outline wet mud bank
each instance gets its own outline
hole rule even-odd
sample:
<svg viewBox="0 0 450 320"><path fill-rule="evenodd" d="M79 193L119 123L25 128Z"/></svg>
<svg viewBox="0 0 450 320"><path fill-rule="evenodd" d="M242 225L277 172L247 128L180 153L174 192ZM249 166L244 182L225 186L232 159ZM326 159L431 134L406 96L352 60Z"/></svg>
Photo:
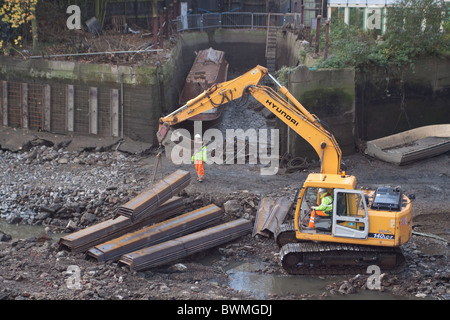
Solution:
<svg viewBox="0 0 450 320"><path fill-rule="evenodd" d="M57 242L61 234L67 234L113 217L118 207L150 186L155 159L151 152L135 154L117 151L113 148L72 151L68 146L35 145L30 150L13 152L4 149L0 153L1 190L0 199L1 230L0 255L0 299L10 300L31 299L198 299L210 300L231 299L362 299L366 293L373 299L385 299L389 296L372 295L368 293L387 293L399 298L430 299L449 299L449 272L448 261L450 233L449 213L450 203L446 194L450 157L449 153L400 168L359 154L343 157L349 172L358 178L359 186L372 188L382 185L400 185L407 194L415 193L413 220L415 232L437 235L445 241L415 234L409 243L402 248L406 261L400 269L384 273L381 269L379 290L370 290L367 285L371 273L341 277L303 278L292 288L279 264L279 250L273 239L248 235L232 242L188 257L174 263L140 272L131 272L113 262L97 263L86 260L84 254L74 254L60 249ZM202 184L193 182L180 194L185 200L187 211L213 203L224 209L223 220L245 218L254 221L259 201L264 197L294 196L297 190L313 167L281 175L261 176L259 165L206 165L206 181ZM195 176L195 169L189 165L178 166L165 162L157 178L167 175L178 169L188 170ZM15 225L39 228L38 233L15 235L12 231ZM263 292L254 289L251 284L262 280ZM314 287L308 288L308 281L313 281ZM253 279L246 285L246 278Z"/></svg>

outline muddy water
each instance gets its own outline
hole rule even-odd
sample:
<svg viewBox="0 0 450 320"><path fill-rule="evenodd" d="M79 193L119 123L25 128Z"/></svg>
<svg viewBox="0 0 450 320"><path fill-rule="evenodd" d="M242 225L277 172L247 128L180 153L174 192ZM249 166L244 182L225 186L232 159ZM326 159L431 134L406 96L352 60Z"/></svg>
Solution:
<svg viewBox="0 0 450 320"><path fill-rule="evenodd" d="M245 263L231 268L232 269L226 270L230 280L229 286L238 291L244 291L248 292L258 299L266 299L273 295L284 296L291 294L301 295L305 294L316 295L322 294L325 290L326 286L332 282L329 280L316 278L284 275L280 274L265 274L257 271L257 265Z"/></svg>
<svg viewBox="0 0 450 320"><path fill-rule="evenodd" d="M267 266L262 262L229 262L224 265L219 254L212 254L203 258L201 262L206 265L211 265L220 261L229 278L229 286L233 289L240 292L243 291L249 293L254 299L270 299L274 297L281 298L293 295L310 299L322 299L331 300L335 299L356 300L401 300L409 298L397 296L384 292L366 290L347 295L332 295L327 291L327 286L335 283L339 283L349 278L337 277L319 277L297 276L273 273L268 274L262 271ZM0 231L11 235L13 240L29 238L30 237L39 237L45 233L44 226L14 225L9 224L3 220L0 220ZM440 243L430 242L432 243L417 245L417 249L424 253L431 254L444 254L448 256L448 247ZM53 241L56 241L63 235L59 234L51 234ZM408 299L414 299L413 296Z"/></svg>
<svg viewBox="0 0 450 320"><path fill-rule="evenodd" d="M37 237L41 236L45 234L45 226L25 225L21 225L9 224L4 220L0 220L0 231L6 234L10 234L13 240L26 239L32 237ZM58 241L61 237L65 235L64 233L52 233L48 235L54 241Z"/></svg>
<svg viewBox="0 0 450 320"><path fill-rule="evenodd" d="M32 237L37 237L44 234L45 233L44 226L20 225L9 224L4 220L0 220L0 229L3 233L11 235L11 236L13 240L24 239Z"/></svg>
<svg viewBox="0 0 450 320"><path fill-rule="evenodd" d="M249 293L256 299L269 299L276 295L278 298L290 295L301 296L310 299L324 299L331 300L335 299L358 300L399 300L406 298L397 296L384 292L367 290L347 295L331 295L326 288L329 285L347 279L340 277L329 277L325 278L319 277L297 276L278 274L266 274L256 271L261 269L259 264L244 263L232 266L227 271L230 281L229 283L230 287L237 291L244 291Z"/></svg>

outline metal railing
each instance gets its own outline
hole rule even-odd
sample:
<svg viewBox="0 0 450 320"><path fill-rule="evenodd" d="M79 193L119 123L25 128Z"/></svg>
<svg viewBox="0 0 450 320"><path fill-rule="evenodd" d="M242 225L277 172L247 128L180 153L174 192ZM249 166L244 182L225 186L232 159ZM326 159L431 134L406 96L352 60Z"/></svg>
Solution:
<svg viewBox="0 0 450 320"><path fill-rule="evenodd" d="M267 28L268 24L272 27L276 27L280 28L288 24L298 27L301 23L301 13L288 13L284 14L280 13L262 13L240 12L228 12L224 13L189 14L177 17L177 32L192 30L201 30L209 28L247 28L251 29L260 28ZM306 25L311 21L305 21Z"/></svg>

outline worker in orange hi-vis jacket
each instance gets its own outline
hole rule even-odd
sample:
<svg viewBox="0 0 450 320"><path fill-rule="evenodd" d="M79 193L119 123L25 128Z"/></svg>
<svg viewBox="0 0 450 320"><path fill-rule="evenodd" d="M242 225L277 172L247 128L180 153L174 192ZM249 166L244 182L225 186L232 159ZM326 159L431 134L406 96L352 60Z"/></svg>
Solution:
<svg viewBox="0 0 450 320"><path fill-rule="evenodd" d="M204 164L207 160L207 155L206 146L202 146L202 139L200 135L196 133L195 138L195 145L199 145L201 149L194 153L195 154L191 157L191 161L195 164L195 168L198 176L198 181L203 183L204 179Z"/></svg>

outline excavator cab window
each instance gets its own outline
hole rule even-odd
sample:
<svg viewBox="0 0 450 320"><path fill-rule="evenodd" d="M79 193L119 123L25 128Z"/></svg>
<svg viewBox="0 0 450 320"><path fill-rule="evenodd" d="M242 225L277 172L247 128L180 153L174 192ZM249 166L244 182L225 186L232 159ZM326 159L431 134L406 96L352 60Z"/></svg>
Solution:
<svg viewBox="0 0 450 320"><path fill-rule="evenodd" d="M333 236L345 237L361 239L367 238L369 227L368 222L369 222L368 218L367 207L364 194L360 191L355 190L335 189L334 193L335 205L333 209Z"/></svg>
<svg viewBox="0 0 450 320"><path fill-rule="evenodd" d="M321 201L318 187L307 187L303 194L301 206L300 221L300 225L304 225L304 226L308 225L309 218L311 213L312 207L319 206L321 203ZM331 233L331 217L324 217L316 216L315 221L315 229L320 231L325 232Z"/></svg>

